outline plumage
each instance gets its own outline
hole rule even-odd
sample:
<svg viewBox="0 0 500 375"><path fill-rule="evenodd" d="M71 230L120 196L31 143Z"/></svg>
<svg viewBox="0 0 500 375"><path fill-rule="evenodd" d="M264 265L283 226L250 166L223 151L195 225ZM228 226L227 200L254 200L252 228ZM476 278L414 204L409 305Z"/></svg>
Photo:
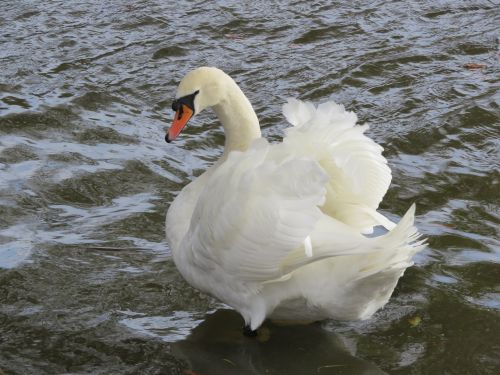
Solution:
<svg viewBox="0 0 500 375"><path fill-rule="evenodd" d="M217 68L198 68L187 75L178 87L177 100L197 92L191 110L196 114L208 107L213 107L224 127L226 138L224 154L217 163L183 189L170 206L166 221L166 232L176 265L183 276L191 285L218 298L241 313L247 325L256 330L267 316L283 320L366 319L387 302L399 278L412 262L412 256L425 246L413 224L415 207L411 207L397 225L376 211L390 184L391 173L381 147L364 134L368 126L356 126L356 114L331 101L317 106L291 98L283 108L283 113L292 126L288 128L282 143L270 144L261 136L257 118L248 100L232 79ZM177 112L175 127L171 134L177 135L187 121ZM379 224L389 231L379 237L365 237Z"/></svg>

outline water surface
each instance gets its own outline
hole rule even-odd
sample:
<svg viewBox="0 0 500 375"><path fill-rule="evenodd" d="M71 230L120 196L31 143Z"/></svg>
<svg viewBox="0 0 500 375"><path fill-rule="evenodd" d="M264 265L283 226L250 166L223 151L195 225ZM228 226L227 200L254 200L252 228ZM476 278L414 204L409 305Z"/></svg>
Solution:
<svg viewBox="0 0 500 375"><path fill-rule="evenodd" d="M0 26L0 374L180 374L190 368L198 374L496 374L500 372L500 181L498 5L493 1L266 2L196 1L38 1L2 1ZM361 123L370 123L369 135L382 145L393 172L393 182L380 210L395 220L417 201L417 226L429 240L429 247L417 256L415 266L407 270L388 305L367 322L330 322L304 327L285 328L266 323L267 336L253 341L240 336L241 319L216 301L190 288L177 273L164 238L164 216L169 204L181 188L205 170L222 152L224 137L213 114L207 111L191 122L177 142L166 145L163 132L173 114L169 109L178 81L188 70L203 65L219 66L235 78L255 107L266 137L277 142L286 126L280 108L289 96L319 102L332 99L357 112ZM466 68L469 63L483 64L479 69Z"/></svg>

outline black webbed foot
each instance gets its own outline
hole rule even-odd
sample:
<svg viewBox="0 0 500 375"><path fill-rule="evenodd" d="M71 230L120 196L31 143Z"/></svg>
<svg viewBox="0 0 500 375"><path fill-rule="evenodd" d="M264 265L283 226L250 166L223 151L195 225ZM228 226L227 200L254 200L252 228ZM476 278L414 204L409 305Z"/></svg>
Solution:
<svg viewBox="0 0 500 375"><path fill-rule="evenodd" d="M257 335L257 330L252 330L250 326L251 325L245 325L243 329L243 334L248 337L256 337Z"/></svg>

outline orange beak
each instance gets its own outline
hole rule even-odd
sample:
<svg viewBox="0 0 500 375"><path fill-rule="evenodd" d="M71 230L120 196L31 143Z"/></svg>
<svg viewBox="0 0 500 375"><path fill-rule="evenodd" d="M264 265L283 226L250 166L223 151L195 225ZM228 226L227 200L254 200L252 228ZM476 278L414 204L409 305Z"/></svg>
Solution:
<svg viewBox="0 0 500 375"><path fill-rule="evenodd" d="M193 110L183 103L180 108L177 110L171 126L168 131L165 137L166 142L169 143L172 141L178 136L189 120L193 115Z"/></svg>

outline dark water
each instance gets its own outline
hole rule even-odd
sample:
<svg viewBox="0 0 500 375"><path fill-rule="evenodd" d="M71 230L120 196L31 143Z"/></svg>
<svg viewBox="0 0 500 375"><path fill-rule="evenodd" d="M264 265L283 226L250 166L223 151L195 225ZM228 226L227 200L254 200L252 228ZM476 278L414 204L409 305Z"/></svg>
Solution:
<svg viewBox="0 0 500 375"><path fill-rule="evenodd" d="M495 1L326 2L134 1L0 1L0 374L179 374L188 368L199 374L500 374L500 216L499 41L500 9ZM174 195L222 153L223 135L212 113L205 113L190 124L178 141L167 146L162 137L172 115L169 107L179 80L190 69L203 65L219 66L234 77L248 95L261 120L265 136L278 141L286 125L281 114L281 105L289 95L318 102L331 98L357 112L362 122L371 123L370 135L385 148L394 179L381 209L395 220L412 202L417 201L417 224L430 243L401 280L390 303L367 322L332 322L303 327L265 326L264 336L254 341L241 336L240 318L212 299L188 287L176 271L164 238L164 214ZM468 63L485 64L477 70L464 67Z"/></svg>

